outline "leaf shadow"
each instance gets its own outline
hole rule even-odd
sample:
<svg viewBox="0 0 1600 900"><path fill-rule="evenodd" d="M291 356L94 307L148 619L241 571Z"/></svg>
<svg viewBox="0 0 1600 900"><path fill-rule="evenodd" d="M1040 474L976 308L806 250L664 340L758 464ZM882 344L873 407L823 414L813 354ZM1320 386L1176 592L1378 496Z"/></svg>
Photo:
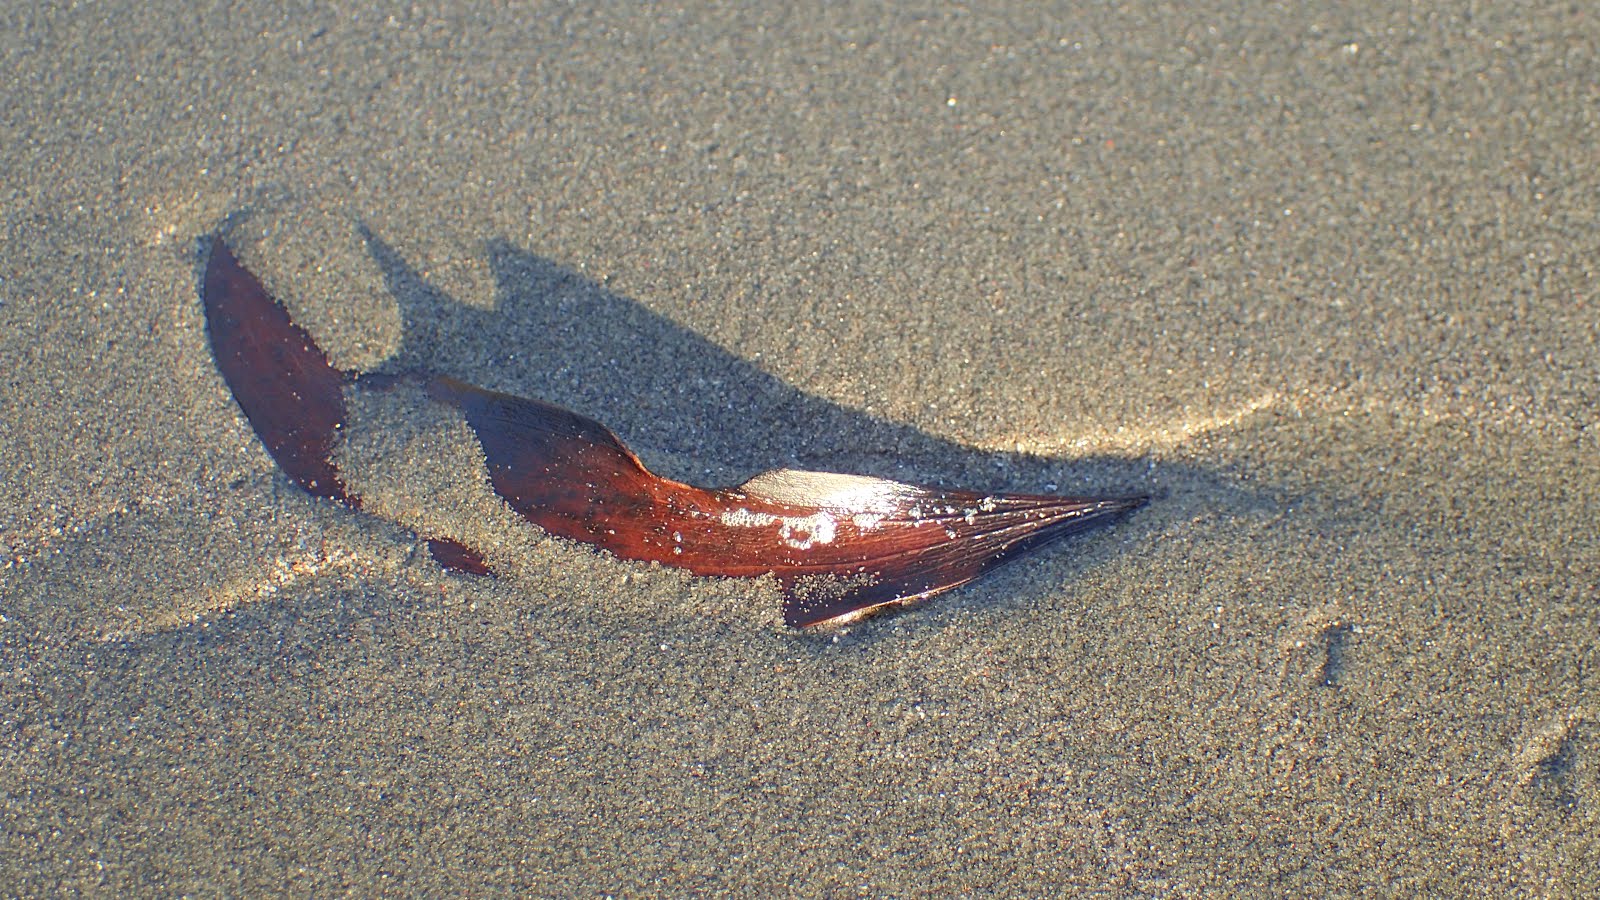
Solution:
<svg viewBox="0 0 1600 900"><path fill-rule="evenodd" d="M1265 501L1216 473L1181 464L1110 455L1066 457L982 450L807 393L677 323L567 267L502 240L491 241L486 251L496 284L496 308L486 311L460 302L433 285L392 246L363 225L368 250L400 308L404 343L384 368L441 372L497 390L559 404L607 424L659 474L700 483L736 483L761 471L784 466L854 473L948 487L1093 495L1161 494L1203 482L1226 503L1255 508Z"/></svg>

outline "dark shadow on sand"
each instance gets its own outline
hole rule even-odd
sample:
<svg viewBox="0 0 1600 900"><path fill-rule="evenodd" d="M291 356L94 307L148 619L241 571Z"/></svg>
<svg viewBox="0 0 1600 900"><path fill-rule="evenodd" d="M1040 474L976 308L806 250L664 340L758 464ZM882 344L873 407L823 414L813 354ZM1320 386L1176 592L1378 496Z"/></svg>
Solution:
<svg viewBox="0 0 1600 900"><path fill-rule="evenodd" d="M384 368L441 372L496 390L557 403L605 423L653 466L652 451L705 461L710 470L738 472L735 481L780 466L855 473L948 487L1087 495L1159 494L1176 480L1201 478L1232 494L1239 490L1213 474L1129 457L1101 456L1066 458L979 450L805 393L699 335L565 267L500 240L486 249L497 283L497 308L488 312L460 303L428 283L415 267L378 236L363 229L370 250L401 310L405 343ZM697 479L696 472L661 473Z"/></svg>

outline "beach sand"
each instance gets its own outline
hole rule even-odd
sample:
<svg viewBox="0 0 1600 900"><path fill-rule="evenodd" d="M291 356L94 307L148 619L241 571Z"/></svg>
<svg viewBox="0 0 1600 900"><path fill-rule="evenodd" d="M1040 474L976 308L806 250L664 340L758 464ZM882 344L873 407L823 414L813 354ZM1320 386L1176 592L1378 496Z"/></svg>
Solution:
<svg viewBox="0 0 1600 900"><path fill-rule="evenodd" d="M386 7L207 10L162 1L1 12L0 217L0 883L5 894L687 896L1256 895L1579 896L1600 880L1600 99L1600 22L1587 7L1355 4L1329 9L1143 3L1002 11L465 5L397 16ZM900 614L803 633L782 627L776 587L628 563L529 531L493 549L510 574L494 581L444 574L404 526L307 496L274 467L213 364L198 295L202 239L220 230L341 366L423 368L573 408L608 424L663 474L724 485L784 464L994 490L1155 495L1140 513ZM469 447L392 440L394 514L475 500Z"/></svg>

